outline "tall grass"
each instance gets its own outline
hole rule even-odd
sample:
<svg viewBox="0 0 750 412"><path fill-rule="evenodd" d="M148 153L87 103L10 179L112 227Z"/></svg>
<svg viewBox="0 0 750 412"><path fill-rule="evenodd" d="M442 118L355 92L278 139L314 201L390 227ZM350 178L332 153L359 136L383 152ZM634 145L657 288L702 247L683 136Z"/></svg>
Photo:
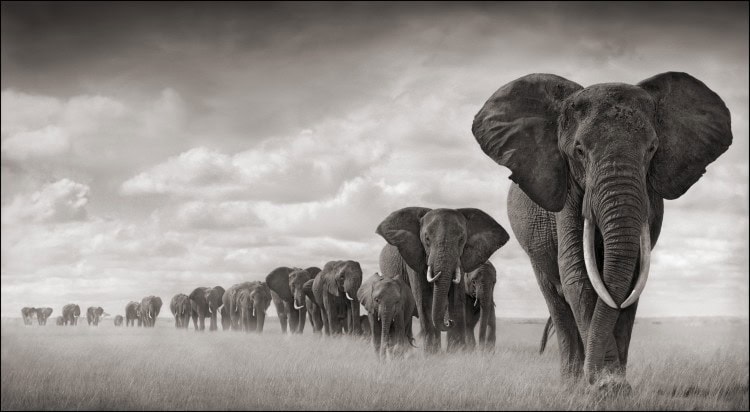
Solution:
<svg viewBox="0 0 750 412"><path fill-rule="evenodd" d="M78 409L95 410L122 409L598 409L748 409L748 321L690 324L671 322L658 325L643 321L636 325L631 345L628 378L634 389L629 396L604 397L584 385L568 388L560 380L557 348L554 340L543 356L536 354L543 324L498 323L498 344L494 354L462 353L425 357L418 348L401 360L378 362L368 341L348 338L319 338L308 331L302 336L281 335L276 319L267 319L267 330L262 335L173 329L172 323L162 319L154 329L114 327L108 322L99 327L27 327L5 320L2 324L2 409Z"/></svg>

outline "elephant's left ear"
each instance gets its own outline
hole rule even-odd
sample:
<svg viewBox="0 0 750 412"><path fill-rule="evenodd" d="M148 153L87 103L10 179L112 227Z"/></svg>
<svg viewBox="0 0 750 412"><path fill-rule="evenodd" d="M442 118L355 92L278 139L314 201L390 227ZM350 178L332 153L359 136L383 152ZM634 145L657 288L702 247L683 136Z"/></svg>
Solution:
<svg viewBox="0 0 750 412"><path fill-rule="evenodd" d="M462 269L466 272L471 272L487 261L494 252L508 242L510 237L503 227L490 216L481 210L473 208L457 209L467 219L467 239L461 259Z"/></svg>
<svg viewBox="0 0 750 412"><path fill-rule="evenodd" d="M312 300L315 301L315 300L312 288L313 288L314 279L309 280L303 284L302 290L304 294Z"/></svg>
<svg viewBox="0 0 750 412"><path fill-rule="evenodd" d="M729 111L721 98L699 80L685 73L675 72L666 72L642 81L638 85L652 96L656 104L655 128L659 141L659 146L652 160L649 172L649 181L654 190L665 199L676 199L686 192L705 172L706 166L715 160L728 149L732 142L731 120Z"/></svg>

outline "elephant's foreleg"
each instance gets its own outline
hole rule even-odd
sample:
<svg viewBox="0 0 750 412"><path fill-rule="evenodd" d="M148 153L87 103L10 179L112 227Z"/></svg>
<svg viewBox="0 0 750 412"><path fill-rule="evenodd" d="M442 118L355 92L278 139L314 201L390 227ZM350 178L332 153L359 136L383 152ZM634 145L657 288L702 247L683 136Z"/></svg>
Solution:
<svg viewBox="0 0 750 412"><path fill-rule="evenodd" d="M438 351L440 347L440 332L436 330L432 324L431 313L431 296L425 296L431 289L423 289L423 284L420 274L407 267L407 273L409 280L409 284L415 301L420 323L420 334L422 335L424 350L428 353L434 353Z"/></svg>
<svg viewBox="0 0 750 412"><path fill-rule="evenodd" d="M335 335L340 333L340 328L338 322L338 309L334 300L332 296L326 294L323 300L324 300L325 312L327 316L328 329L331 335Z"/></svg>
<svg viewBox="0 0 750 412"><path fill-rule="evenodd" d="M303 333L305 327L307 311L304 307L298 310L297 309L299 319L298 324L298 333L301 334Z"/></svg>
<svg viewBox="0 0 750 412"><path fill-rule="evenodd" d="M380 358L381 336L381 330L382 326L381 323L374 314L368 314L369 319L372 327L372 340L375 352L377 357Z"/></svg>
<svg viewBox="0 0 750 412"><path fill-rule="evenodd" d="M638 303L638 300L635 303L620 312L615 328L614 333L615 342L618 350L619 360L619 368L616 372L625 376L628 357L628 351Z"/></svg>
<svg viewBox="0 0 750 412"><path fill-rule="evenodd" d="M466 298L464 306L465 307L466 327L466 342L467 348L472 349L476 346L476 340L474 334L475 327L479 320L480 316L479 307L474 305L474 299L469 297Z"/></svg>

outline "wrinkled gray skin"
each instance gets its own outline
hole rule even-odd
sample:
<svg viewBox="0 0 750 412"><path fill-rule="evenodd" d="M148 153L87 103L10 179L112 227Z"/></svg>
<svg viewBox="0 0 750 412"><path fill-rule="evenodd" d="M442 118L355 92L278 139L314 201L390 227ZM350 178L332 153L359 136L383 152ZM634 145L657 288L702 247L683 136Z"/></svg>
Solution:
<svg viewBox="0 0 750 412"><path fill-rule="evenodd" d="M245 332L252 332L263 333L266 312L271 303L271 294L270 290L266 284L262 282L254 282L248 288L240 288L236 295L236 301L235 308L238 312L239 316L239 322L241 326L241 330Z"/></svg>
<svg viewBox="0 0 750 412"><path fill-rule="evenodd" d="M312 267L305 269L284 267L280 267L275 269L266 276L266 283L270 289L272 298L279 317L282 333L286 333L288 322L290 333L303 333L307 311L306 295L303 289L305 283L312 279L320 272L320 268Z"/></svg>
<svg viewBox="0 0 750 412"><path fill-rule="evenodd" d="M56 325L61 326L65 325L63 316L58 316L56 319Z"/></svg>
<svg viewBox="0 0 750 412"><path fill-rule="evenodd" d="M321 269L316 267L311 267L305 270L311 275L311 279L305 282L302 287L305 298L305 304L308 317L314 334L322 334L324 328L321 308L317 305L312 288L315 278L321 271Z"/></svg>
<svg viewBox="0 0 750 412"><path fill-rule="evenodd" d="M566 79L548 74L532 74L509 83L494 93L475 117L472 130L482 150L496 162L511 169L513 183L508 194L508 212L513 232L530 259L557 332L563 377L575 379L585 375L589 383L613 381L601 375L613 375L626 388L625 374L628 352L637 305L637 294L622 308L639 278L641 256L649 256L649 250L641 250L641 242L650 238L650 249L657 243L663 216L663 199L678 199L701 177L707 166L727 150L732 140L729 112L721 99L702 82L685 73L668 72L654 76L636 85L609 83L583 87ZM589 268L598 268L603 286L598 293L594 290L584 254L584 220L594 230Z"/></svg>
<svg viewBox="0 0 750 412"><path fill-rule="evenodd" d="M372 335L371 327L369 321L369 316L367 315L360 315L360 325L362 336L362 337L366 338L370 338ZM415 309L416 311L416 306Z"/></svg>
<svg viewBox="0 0 750 412"><path fill-rule="evenodd" d="M189 325L191 314L193 313L191 300L187 295L179 293L173 297L170 302L170 310L175 318L175 327L179 329L187 329Z"/></svg>
<svg viewBox="0 0 750 412"><path fill-rule="evenodd" d="M431 209L419 207L407 207L391 213L378 227L376 232L389 242L380 253L380 270L385 277L400 277L410 286L417 305L425 351L433 354L440 350L440 331L447 331L449 352L465 346L466 325L465 320L465 294L462 281L463 273L474 270L509 240L509 235L492 217L478 209ZM429 282L427 275L430 268L434 282Z"/></svg>
<svg viewBox="0 0 750 412"><path fill-rule="evenodd" d="M53 309L49 307L44 307L46 308L36 308L35 310L39 326L40 325L46 325L47 320L51 315L53 313Z"/></svg>
<svg viewBox="0 0 750 412"><path fill-rule="evenodd" d="M241 312L238 299L239 294L243 289L252 292L259 288L259 293L257 293L257 306L254 308L256 313L255 318L256 326L250 326L252 330L257 330L262 333L263 326L265 319L265 312L267 308L262 300L267 290L268 304L270 306L271 293L265 282L253 281L236 284L227 289L223 297L223 304L228 310L230 321L231 330L243 330L243 326L241 322ZM255 300L252 305L256 305ZM252 306L249 310L253 310Z"/></svg>
<svg viewBox="0 0 750 412"><path fill-rule="evenodd" d="M123 321L124 319L122 315L116 315L114 318L114 326L116 327L120 327L123 325Z"/></svg>
<svg viewBox="0 0 750 412"><path fill-rule="evenodd" d="M86 316L89 327L93 324L93 326L98 326L100 319L104 315L104 311L102 307L88 307L87 309Z"/></svg>
<svg viewBox="0 0 750 412"><path fill-rule="evenodd" d="M130 301L125 308L125 327L131 326L135 327L135 322L137 321L139 327L142 326L142 319L140 309L140 303L134 301Z"/></svg>
<svg viewBox="0 0 750 412"><path fill-rule="evenodd" d="M475 270L467 273L464 278L466 294L466 302L465 307L467 326L466 333L467 347L472 348L476 346L474 330L478 322L479 324L478 338L480 349L487 350L494 349L496 338L496 327L495 304L493 299L494 287L496 283L496 271L493 264L488 261Z"/></svg>
<svg viewBox="0 0 750 412"><path fill-rule="evenodd" d="M385 359L389 352L392 356L401 356L413 340L412 329L412 316L415 312L416 304L409 286L400 278L388 278L376 273L366 279L359 289L357 296L368 312L369 325L372 329L372 341L376 354L381 359Z"/></svg>
<svg viewBox="0 0 750 412"><path fill-rule="evenodd" d="M162 301L160 297L153 296L149 296L143 298L140 305L140 311L141 315L142 323L144 327L154 327L160 311L162 305Z"/></svg>
<svg viewBox="0 0 750 412"><path fill-rule="evenodd" d="M62 316L63 314L63 321L66 326L69 325L73 326L77 325L78 319L80 317L81 313L80 307L76 304L68 304L63 307Z"/></svg>
<svg viewBox="0 0 750 412"><path fill-rule="evenodd" d="M552 337L555 333L554 324L551 317L549 317L545 325L540 343L539 354L542 354L545 350L547 343L548 339Z"/></svg>
<svg viewBox="0 0 750 412"><path fill-rule="evenodd" d="M355 261L349 260L345 261L329 261L314 279L312 289L316 304L320 307L325 335L337 335L345 332L349 334L359 335L361 333L359 325L360 319L360 304L357 297L357 293L362 282L362 272L360 264ZM346 311L342 313L342 304ZM343 319L338 315L343 313Z"/></svg>
<svg viewBox="0 0 750 412"><path fill-rule="evenodd" d="M25 307L21 309L24 325L32 325L32 318L37 315L36 314L36 308L32 307Z"/></svg>
<svg viewBox="0 0 750 412"><path fill-rule="evenodd" d="M192 317L194 325L196 331L201 331L205 330L205 318L210 316L210 323L209 330L214 331L218 330L218 315L223 304L223 297L226 291L220 286L216 286L212 288L206 287L199 287L192 291L189 297L192 303Z"/></svg>

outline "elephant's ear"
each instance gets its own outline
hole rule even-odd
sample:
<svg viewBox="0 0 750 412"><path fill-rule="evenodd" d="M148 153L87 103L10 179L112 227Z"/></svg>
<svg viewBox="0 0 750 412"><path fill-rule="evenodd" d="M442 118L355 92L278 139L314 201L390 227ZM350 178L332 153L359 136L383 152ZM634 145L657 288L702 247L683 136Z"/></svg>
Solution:
<svg viewBox="0 0 750 412"><path fill-rule="evenodd" d="M336 278L342 269L343 270L344 266L342 261L331 261L326 264L321 272L321 276L325 276L323 279L327 292L335 296L340 296L336 280Z"/></svg>
<svg viewBox="0 0 750 412"><path fill-rule="evenodd" d="M457 209L467 219L467 238L461 258L462 269L466 272L470 272L474 270L489 259L492 254L509 240L509 235L502 226L486 213L478 209L471 208Z"/></svg>
<svg viewBox="0 0 750 412"><path fill-rule="evenodd" d="M223 297L224 293L226 293L225 289L222 287L220 286L217 286L213 287L213 289L218 296L218 297L220 301Z"/></svg>
<svg viewBox="0 0 750 412"><path fill-rule="evenodd" d="M408 207L393 212L381 222L377 228L376 233L383 237L388 243L396 247L403 258L410 267L420 274L426 270L426 255L420 238L421 218L432 209L417 207Z"/></svg>
<svg viewBox="0 0 750 412"><path fill-rule="evenodd" d="M320 271L321 273L321 269L317 267L309 267L305 269L309 274L310 274L311 278L315 278Z"/></svg>
<svg viewBox="0 0 750 412"><path fill-rule="evenodd" d="M289 288L289 275L292 271L292 269L287 267L278 267L268 274L265 280L268 287L278 295L283 301L289 301L293 299L291 291Z"/></svg>
<svg viewBox="0 0 750 412"><path fill-rule="evenodd" d="M512 172L510 179L519 185L526 195L546 210L557 212L563 208L567 192L567 170L565 160L558 147L557 121L561 110L561 103L569 96L583 87L575 83L553 74L531 74L513 81L503 86L492 95L475 117L472 126L472 132L483 151L498 164L508 167Z"/></svg>
<svg viewBox="0 0 750 412"><path fill-rule="evenodd" d="M314 281L314 279L310 279L303 284L302 290L304 294L312 300L315 301L314 295L312 289Z"/></svg>
<svg viewBox="0 0 750 412"><path fill-rule="evenodd" d="M652 96L656 104L655 128L659 139L659 146L652 160L649 172L649 181L653 189L665 199L676 199L686 192L705 172L706 166L715 160L728 149L732 142L731 120L729 111L721 98L700 81L686 73L674 72L666 72L642 81L638 85Z"/></svg>

